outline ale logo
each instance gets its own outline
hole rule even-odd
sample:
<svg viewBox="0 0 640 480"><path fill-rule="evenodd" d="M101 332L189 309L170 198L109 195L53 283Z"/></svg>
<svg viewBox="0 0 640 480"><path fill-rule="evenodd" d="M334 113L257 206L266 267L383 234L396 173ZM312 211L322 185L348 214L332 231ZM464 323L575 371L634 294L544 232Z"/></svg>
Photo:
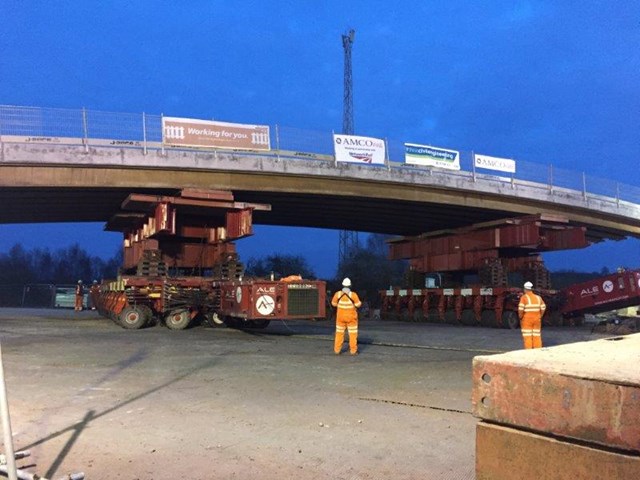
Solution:
<svg viewBox="0 0 640 480"><path fill-rule="evenodd" d="M613 283L612 281L608 280L604 282L602 287L605 292L608 293L612 292L614 288Z"/></svg>
<svg viewBox="0 0 640 480"><path fill-rule="evenodd" d="M256 304L256 308L258 312L262 315L267 315L271 314L274 310L275 306L275 302L272 296L266 295L262 295L257 299Z"/></svg>

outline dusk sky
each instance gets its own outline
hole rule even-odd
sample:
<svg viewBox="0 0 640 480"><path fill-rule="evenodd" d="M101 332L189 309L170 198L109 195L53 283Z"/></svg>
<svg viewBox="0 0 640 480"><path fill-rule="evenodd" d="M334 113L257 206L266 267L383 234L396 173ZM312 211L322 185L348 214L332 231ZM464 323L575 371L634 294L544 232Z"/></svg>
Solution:
<svg viewBox="0 0 640 480"><path fill-rule="evenodd" d="M343 52L341 37L350 27L356 31L353 52L354 133L428 144L539 163L640 186L640 1L481 1L459 0L412 2L402 1L169 1L147 2L115 1L30 1L0 0L0 104L154 114L245 123L279 125L326 132L342 130ZM257 236L236 242L243 259L275 253L304 255L319 276L333 277L337 261L338 232L312 229L257 227ZM55 249L78 242L92 255L112 256L120 246L120 234L102 232L102 224L62 225L0 225L0 253L17 243ZM585 271L640 266L640 241L609 242L580 251L544 255L550 269L570 268Z"/></svg>

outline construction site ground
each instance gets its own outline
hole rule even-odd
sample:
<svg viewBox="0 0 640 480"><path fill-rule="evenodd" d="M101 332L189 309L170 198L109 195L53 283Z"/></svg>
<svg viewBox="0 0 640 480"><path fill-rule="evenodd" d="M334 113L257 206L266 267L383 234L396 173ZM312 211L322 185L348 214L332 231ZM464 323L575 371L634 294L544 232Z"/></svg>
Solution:
<svg viewBox="0 0 640 480"><path fill-rule="evenodd" d="M30 449L31 456L17 464L52 480L71 472L84 471L87 479L212 479L309 480L474 479L475 419L471 414L472 357L522 348L519 331L365 319L360 322L360 355L333 355L333 325L329 322L274 322L265 330L246 331L199 326L180 332L157 326L134 331L125 330L92 311L0 309L0 334L15 450ZM543 328L545 346L609 337L616 332L597 333L589 326Z"/></svg>

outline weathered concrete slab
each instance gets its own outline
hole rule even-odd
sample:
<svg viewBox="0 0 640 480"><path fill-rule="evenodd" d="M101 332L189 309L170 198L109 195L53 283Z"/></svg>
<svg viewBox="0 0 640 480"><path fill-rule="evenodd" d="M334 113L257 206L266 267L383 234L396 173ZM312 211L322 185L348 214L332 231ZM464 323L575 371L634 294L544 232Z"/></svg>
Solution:
<svg viewBox="0 0 640 480"><path fill-rule="evenodd" d="M479 421L476 432L476 480L545 480L591 480L635 479L640 478L640 457L618 453L563 441L548 437Z"/></svg>
<svg viewBox="0 0 640 480"><path fill-rule="evenodd" d="M473 363L473 412L475 416L498 423L576 439L605 446L640 452L640 333L627 336L589 342L580 342L556 347L525 351L521 350L498 355L475 357Z"/></svg>
<svg viewBox="0 0 640 480"><path fill-rule="evenodd" d="M83 190L81 204L99 204L106 193L118 189L149 189L163 195L163 189L198 188L214 188L260 194L259 203L271 203L275 210L268 215L267 224L290 225L293 217L295 225L342 229L333 216L326 220L325 207L344 199L351 208L356 204L358 213L344 222L349 228L360 231L412 235L424 233L418 225L429 225L431 230L451 228L518 215L545 213L563 216L573 223L585 225L596 239L607 238L619 239L628 235L640 236L640 206L614 197L523 180L504 181L495 176L463 171L417 168L396 162L381 166L336 163L331 156L303 152L279 151L254 153L243 151L163 148L157 143L143 144L137 141L49 137L19 137L3 135L0 139L0 187L11 188L11 194L0 198L7 206L0 214L0 222L51 221L38 217L36 208L50 212L52 203L58 207L60 221L98 221L112 217L112 210L98 218L78 217L78 202L68 202L75 208L67 209L59 190ZM31 208L34 202L41 197L50 204ZM20 197L28 186L28 200L17 201L14 197ZM288 213L280 219L276 216L279 209ZM301 204L303 211L299 214L292 209ZM333 207L341 211L342 203ZM397 225L406 216L401 228Z"/></svg>

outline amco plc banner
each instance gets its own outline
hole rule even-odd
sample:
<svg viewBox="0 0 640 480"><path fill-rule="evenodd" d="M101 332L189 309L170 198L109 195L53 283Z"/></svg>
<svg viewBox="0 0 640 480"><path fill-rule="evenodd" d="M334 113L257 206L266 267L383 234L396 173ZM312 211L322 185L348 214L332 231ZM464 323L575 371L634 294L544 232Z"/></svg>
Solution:
<svg viewBox="0 0 640 480"><path fill-rule="evenodd" d="M269 127L260 125L250 125L170 117L163 117L163 143L167 145L197 147L207 147L233 149L260 150L270 150L270 140Z"/></svg>
<svg viewBox="0 0 640 480"><path fill-rule="evenodd" d="M405 143L405 163L409 164L425 166L431 166L455 170L460 170L460 155L458 151L425 145Z"/></svg>
<svg viewBox="0 0 640 480"><path fill-rule="evenodd" d="M343 135L333 134L335 157L337 162L345 162L375 164L384 164L386 156L385 140L375 138L347 135Z"/></svg>
<svg viewBox="0 0 640 480"><path fill-rule="evenodd" d="M475 168L480 168L511 173L516 173L516 162L511 159L475 154L474 157L474 164Z"/></svg>

